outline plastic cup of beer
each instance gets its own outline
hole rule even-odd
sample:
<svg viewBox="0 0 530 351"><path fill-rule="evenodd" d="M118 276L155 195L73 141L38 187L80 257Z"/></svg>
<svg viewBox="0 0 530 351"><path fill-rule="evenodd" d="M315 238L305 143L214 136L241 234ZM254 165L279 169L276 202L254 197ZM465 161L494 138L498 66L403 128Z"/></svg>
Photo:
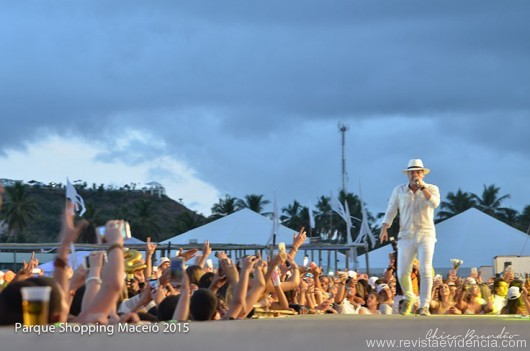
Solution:
<svg viewBox="0 0 530 351"><path fill-rule="evenodd" d="M37 287L25 287L21 288L22 299L23 321L24 325L43 325L48 324L49 306L51 287L47 286L39 286Z"/></svg>

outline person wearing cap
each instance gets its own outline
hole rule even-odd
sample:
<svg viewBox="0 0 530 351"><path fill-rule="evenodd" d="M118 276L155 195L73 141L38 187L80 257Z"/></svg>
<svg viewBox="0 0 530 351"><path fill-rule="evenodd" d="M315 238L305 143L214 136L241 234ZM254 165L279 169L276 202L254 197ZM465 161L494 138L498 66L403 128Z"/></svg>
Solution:
<svg viewBox="0 0 530 351"><path fill-rule="evenodd" d="M530 310L530 302L528 298L527 292L525 288L521 289L520 287L516 286L512 286L508 289L507 296L507 303L502 309L500 314L516 314L525 315L528 313L527 310Z"/></svg>
<svg viewBox="0 0 530 351"><path fill-rule="evenodd" d="M383 283L377 285L376 290L377 293L379 297L379 303L380 301L379 310L380 314L392 314L393 312L394 297L390 288L387 284Z"/></svg>
<svg viewBox="0 0 530 351"><path fill-rule="evenodd" d="M410 159L407 169L401 171L407 175L408 183L395 187L390 198L383 222L380 234L380 239L382 243L388 240L388 230L399 211L400 219L400 225L398 237L398 278L405 297L400 314L407 315L411 314L412 309L415 299L411 278L413 260L417 255L420 266L420 315L430 315L429 309L433 283L433 271L432 262L436 239L436 235L434 223L434 210L440 205L440 196L439 189L436 185L425 183L424 178L431 170L424 167L421 159Z"/></svg>
<svg viewBox="0 0 530 351"><path fill-rule="evenodd" d="M155 266L159 268L158 269L159 274L163 274L161 273L170 266L170 259L167 257L161 257L156 261Z"/></svg>
<svg viewBox="0 0 530 351"><path fill-rule="evenodd" d="M373 276L369 278L368 283L372 289L373 290L375 290L377 286L377 283L380 278L376 276Z"/></svg>

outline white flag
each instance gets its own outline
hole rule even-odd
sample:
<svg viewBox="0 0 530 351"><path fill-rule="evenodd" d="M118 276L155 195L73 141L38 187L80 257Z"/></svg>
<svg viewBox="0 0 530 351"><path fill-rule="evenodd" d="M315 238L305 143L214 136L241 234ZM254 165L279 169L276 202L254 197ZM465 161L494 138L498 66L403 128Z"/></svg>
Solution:
<svg viewBox="0 0 530 351"><path fill-rule="evenodd" d="M361 227L357 238L356 239L355 243L359 244L362 243L366 243L369 236L371 243L372 248L376 241L368 222L368 218L365 206L364 207L364 202L361 194L360 199L361 204L362 218Z"/></svg>
<svg viewBox="0 0 530 351"><path fill-rule="evenodd" d="M351 217L348 204L346 200L344 205L346 216L347 234L347 242L348 244L352 244L351 234L352 224Z"/></svg>
<svg viewBox="0 0 530 351"><path fill-rule="evenodd" d="M341 217L345 221L347 229L346 235L347 243L350 244L352 243L351 237L350 233L351 233L352 224L351 219L349 212L348 205L346 199L345 202L346 207L344 207L338 200L334 200L336 201L333 201L332 206L333 211L337 212ZM346 212L345 208L348 209Z"/></svg>
<svg viewBox="0 0 530 351"><path fill-rule="evenodd" d="M266 245L269 245L273 243L274 239L274 235L277 235L279 227L279 218L277 205L276 196L275 194L274 198L273 209L273 213L272 226L271 233Z"/></svg>
<svg viewBox="0 0 530 351"><path fill-rule="evenodd" d="M81 206L81 211L79 215L82 216L85 212L86 210L83 198L79 195L78 194L75 188L69 180L67 177L66 190L66 198L69 199L74 203L74 213L79 210Z"/></svg>
<svg viewBox="0 0 530 351"><path fill-rule="evenodd" d="M309 219L309 223L311 228L315 228L315 221L312 208L312 204L310 200L308 208Z"/></svg>

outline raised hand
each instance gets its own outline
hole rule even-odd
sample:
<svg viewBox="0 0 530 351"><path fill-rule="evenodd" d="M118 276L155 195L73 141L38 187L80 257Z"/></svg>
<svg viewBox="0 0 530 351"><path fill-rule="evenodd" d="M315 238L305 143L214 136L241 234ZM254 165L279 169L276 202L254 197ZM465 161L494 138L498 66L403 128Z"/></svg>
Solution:
<svg viewBox="0 0 530 351"><path fill-rule="evenodd" d="M239 275L237 270L235 266L232 262L231 259L227 258L229 259L223 259L219 261L219 265L223 273L226 277L229 283L232 284L236 284L239 280Z"/></svg>
<svg viewBox="0 0 530 351"><path fill-rule="evenodd" d="M293 245L293 250L297 251L301 245L305 242L306 238L306 232L304 227L302 227L298 233L293 236L293 242L292 247Z"/></svg>
<svg viewBox="0 0 530 351"><path fill-rule="evenodd" d="M61 244L63 245L72 243L76 241L80 233L88 224L87 220L82 220L76 224L74 222L74 215L75 217L74 209L74 205L71 201L67 201L65 210L64 210L61 229L60 236Z"/></svg>
<svg viewBox="0 0 530 351"><path fill-rule="evenodd" d="M86 268L82 265L80 265L74 272L74 273L70 281L70 290L73 291L77 290L79 288L85 284L85 280L87 276L88 272Z"/></svg>
<svg viewBox="0 0 530 351"><path fill-rule="evenodd" d="M114 244L114 243L121 244L123 243L122 231L126 223L122 220L109 220L106 224L105 233L105 237L107 241L107 243Z"/></svg>
<svg viewBox="0 0 530 351"><path fill-rule="evenodd" d="M154 253L157 247L157 244L155 243L151 243L151 237L147 237L146 244L146 254L150 256L152 256Z"/></svg>
<svg viewBox="0 0 530 351"><path fill-rule="evenodd" d="M208 257L211 253L212 252L209 241L207 240L205 240L203 246L202 253L203 257Z"/></svg>
<svg viewBox="0 0 530 351"><path fill-rule="evenodd" d="M184 251L182 250L184 249L180 248L178 256L183 258L185 262L186 262L192 258L197 254L198 251L199 250L195 248Z"/></svg>
<svg viewBox="0 0 530 351"><path fill-rule="evenodd" d="M255 262L256 264L257 258L254 256L246 256L248 257L244 257L241 261L241 270L251 270L254 266Z"/></svg>

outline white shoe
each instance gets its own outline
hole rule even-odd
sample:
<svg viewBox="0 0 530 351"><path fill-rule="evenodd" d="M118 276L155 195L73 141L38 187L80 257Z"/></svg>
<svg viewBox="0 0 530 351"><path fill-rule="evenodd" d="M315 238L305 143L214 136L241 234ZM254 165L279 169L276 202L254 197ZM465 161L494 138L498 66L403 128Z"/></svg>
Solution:
<svg viewBox="0 0 530 351"><path fill-rule="evenodd" d="M419 313L419 315L424 316L430 316L431 314L429 310L429 307L427 306L423 306L425 307L420 308Z"/></svg>

